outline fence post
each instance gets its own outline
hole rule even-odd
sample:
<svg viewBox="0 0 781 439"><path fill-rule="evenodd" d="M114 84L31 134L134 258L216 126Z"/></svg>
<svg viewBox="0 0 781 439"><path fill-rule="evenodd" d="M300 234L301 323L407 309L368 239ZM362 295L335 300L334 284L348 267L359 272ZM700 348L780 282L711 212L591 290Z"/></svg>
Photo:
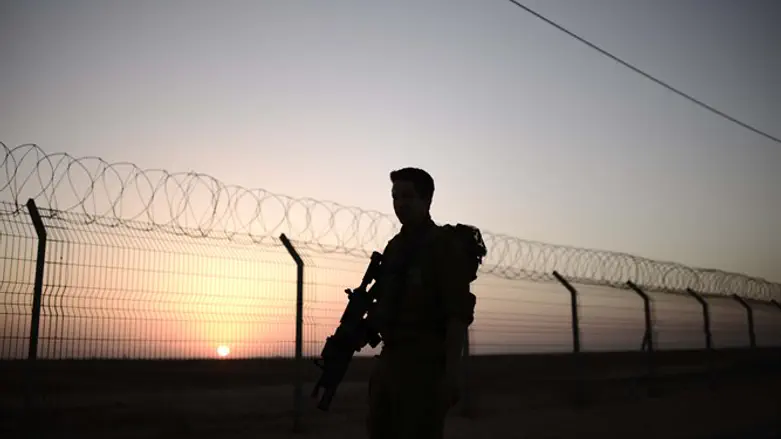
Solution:
<svg viewBox="0 0 781 439"><path fill-rule="evenodd" d="M648 373L649 379L653 380L656 374L655 361L655 350L653 330L653 321L651 309L650 297L639 287L631 281L627 281L627 285L637 294L640 296L644 304L644 322L645 327L644 342L646 343L648 355Z"/></svg>
<svg viewBox="0 0 781 439"><path fill-rule="evenodd" d="M289 239L288 239L284 233L280 235L280 240L283 244L296 264L297 268L296 291L295 355L294 376L294 417L293 432L301 432L301 420L303 409L303 286L304 264L303 260L298 253Z"/></svg>
<svg viewBox="0 0 781 439"><path fill-rule="evenodd" d="M26 204L34 227L38 238L37 254L32 307L28 353L28 360L36 360L38 351L39 333L40 320L43 289L43 277L45 265L45 258L47 239L47 232L34 199L30 198Z"/></svg>
<svg viewBox="0 0 781 439"><path fill-rule="evenodd" d="M747 318L748 329L749 341L750 348L756 348L755 324L754 322L753 309L749 303L743 298L736 294L732 294L732 297L746 310Z"/></svg>
<svg viewBox="0 0 781 439"><path fill-rule="evenodd" d="M705 339L706 349L710 351L712 348L712 337L710 319L709 305L707 301L699 294L690 288L686 288L686 292L699 302L702 307L703 316L703 320Z"/></svg>
<svg viewBox="0 0 781 439"><path fill-rule="evenodd" d="M705 337L706 352L705 355L705 373L708 378L709 386L713 386L715 383L714 369L715 363L713 356L713 351L711 325L709 304L703 295L696 292L692 288L687 288L686 292L696 300L702 306L703 320L703 326Z"/></svg>
<svg viewBox="0 0 781 439"><path fill-rule="evenodd" d="M781 302L775 299L771 299L771 303L781 310Z"/></svg>
<svg viewBox="0 0 781 439"><path fill-rule="evenodd" d="M472 389L469 374L470 362L470 345L471 341L470 336L470 327L465 328L462 364L462 387L463 391L462 398L462 416L467 417L471 417L473 414L473 407L471 393Z"/></svg>
<svg viewBox="0 0 781 439"><path fill-rule="evenodd" d="M579 407L585 405L585 395L583 385L583 375L581 354L580 335L578 308L578 291L571 285L569 281L556 271L553 271L553 276L569 291L571 298L571 320L572 330L574 363L576 379L575 390L575 404Z"/></svg>

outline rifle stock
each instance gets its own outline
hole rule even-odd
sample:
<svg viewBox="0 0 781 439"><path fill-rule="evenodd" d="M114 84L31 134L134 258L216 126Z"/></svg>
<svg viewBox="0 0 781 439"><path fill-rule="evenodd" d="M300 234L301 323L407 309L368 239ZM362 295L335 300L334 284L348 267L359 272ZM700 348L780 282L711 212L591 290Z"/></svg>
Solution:
<svg viewBox="0 0 781 439"><path fill-rule="evenodd" d="M353 290L347 289L348 303L340 319L340 323L333 335L327 337L319 359L313 361L321 370L320 376L314 388L311 396L315 399L323 388L323 394L317 406L319 410L328 411L332 400L339 385L343 379L355 352L358 352L368 344L373 348L381 342L381 338L378 332L372 328L367 320L367 316L375 305L375 297L367 288L370 283L379 278L382 259L382 254L374 252L360 285Z"/></svg>

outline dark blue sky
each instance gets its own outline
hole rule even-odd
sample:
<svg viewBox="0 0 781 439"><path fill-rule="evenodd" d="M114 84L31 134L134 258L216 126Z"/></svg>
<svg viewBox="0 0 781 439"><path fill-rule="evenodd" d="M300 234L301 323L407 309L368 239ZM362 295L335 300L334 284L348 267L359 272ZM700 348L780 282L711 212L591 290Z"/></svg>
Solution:
<svg viewBox="0 0 781 439"><path fill-rule="evenodd" d="M620 251L781 280L781 146L707 112L622 67L503 0L289 1L73 1L4 1L0 7L0 139L9 146L34 141L47 150L101 156L111 161L132 161L143 167L204 171L228 183L391 211L387 171L399 166L416 165L429 169L439 184L433 212L440 221L475 223L486 229L535 240ZM524 3L626 60L706 102L777 137L781 135L781 11L778 1L538 0Z"/></svg>

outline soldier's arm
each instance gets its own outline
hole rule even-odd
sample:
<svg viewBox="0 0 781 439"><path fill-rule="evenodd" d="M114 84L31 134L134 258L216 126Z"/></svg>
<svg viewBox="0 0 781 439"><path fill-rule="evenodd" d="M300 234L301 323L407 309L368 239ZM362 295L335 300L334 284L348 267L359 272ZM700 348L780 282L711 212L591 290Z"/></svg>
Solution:
<svg viewBox="0 0 781 439"><path fill-rule="evenodd" d="M395 235L385 246L382 252L382 262L375 285L371 289L372 293L376 299L381 300L387 286L386 279L389 262L395 257L396 240Z"/></svg>
<svg viewBox="0 0 781 439"><path fill-rule="evenodd" d="M391 260L395 256L396 240L396 235L388 241L383 250L382 254L383 268L385 263ZM380 275L382 278L382 274L384 269L380 269Z"/></svg>
<svg viewBox="0 0 781 439"><path fill-rule="evenodd" d="M456 240L446 240L440 246L437 263L440 289L446 322L446 365L448 373L457 374L460 368L463 347L467 328L472 323L474 315L475 297L469 290L469 285L472 280L464 250Z"/></svg>

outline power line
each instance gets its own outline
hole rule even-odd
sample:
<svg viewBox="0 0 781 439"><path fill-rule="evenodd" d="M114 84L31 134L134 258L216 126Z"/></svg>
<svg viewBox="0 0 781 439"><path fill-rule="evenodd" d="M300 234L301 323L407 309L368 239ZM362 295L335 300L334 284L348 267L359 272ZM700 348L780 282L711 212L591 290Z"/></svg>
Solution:
<svg viewBox="0 0 781 439"><path fill-rule="evenodd" d="M507 0L511 3L562 32L577 40L627 68L684 98L717 115L746 129L777 143L781 144L781 139L737 119L705 103L638 68L614 55L544 16L539 13L515 0Z"/></svg>

